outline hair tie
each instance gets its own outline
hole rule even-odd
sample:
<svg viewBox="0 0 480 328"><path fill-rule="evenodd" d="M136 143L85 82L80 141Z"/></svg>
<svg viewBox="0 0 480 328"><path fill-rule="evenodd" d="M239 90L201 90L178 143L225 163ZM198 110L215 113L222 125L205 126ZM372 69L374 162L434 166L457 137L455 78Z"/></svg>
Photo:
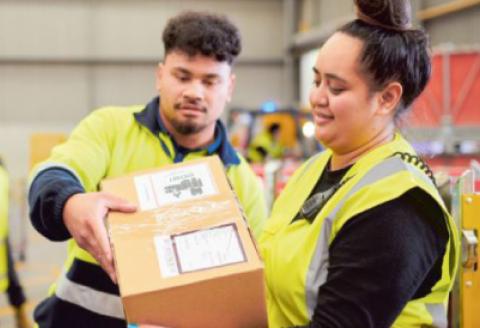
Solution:
<svg viewBox="0 0 480 328"><path fill-rule="evenodd" d="M404 25L396 26L387 25L380 22L367 15L365 15L357 6L357 15L358 19L370 25L377 26L388 30L392 30L398 32L404 32L409 30L412 28L412 24L410 23Z"/></svg>

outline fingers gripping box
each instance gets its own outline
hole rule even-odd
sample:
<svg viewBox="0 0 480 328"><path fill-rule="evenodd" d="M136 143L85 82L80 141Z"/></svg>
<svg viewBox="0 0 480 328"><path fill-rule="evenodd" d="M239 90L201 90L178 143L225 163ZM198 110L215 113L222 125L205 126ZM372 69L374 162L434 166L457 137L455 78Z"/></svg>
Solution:
<svg viewBox="0 0 480 328"><path fill-rule="evenodd" d="M110 212L107 219L108 228L113 250L120 291L127 320L131 322L155 324L173 328L208 327L267 327L264 290L263 266L241 209L218 157L214 156L163 167L159 169L106 180L102 184L103 190L137 204L138 212L131 214Z"/></svg>

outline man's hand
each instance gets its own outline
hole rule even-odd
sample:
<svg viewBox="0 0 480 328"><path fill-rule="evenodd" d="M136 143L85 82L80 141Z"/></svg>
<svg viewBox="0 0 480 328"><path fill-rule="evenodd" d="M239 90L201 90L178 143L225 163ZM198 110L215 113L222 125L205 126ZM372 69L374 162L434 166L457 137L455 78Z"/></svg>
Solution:
<svg viewBox="0 0 480 328"><path fill-rule="evenodd" d="M86 193L76 194L69 198L65 204L63 211L63 220L68 230L79 246L89 252L100 264L110 277L115 284L117 282L114 267L112 253L104 220L110 210L128 213L136 211L136 206L120 198L104 192L96 192L94 193Z"/></svg>

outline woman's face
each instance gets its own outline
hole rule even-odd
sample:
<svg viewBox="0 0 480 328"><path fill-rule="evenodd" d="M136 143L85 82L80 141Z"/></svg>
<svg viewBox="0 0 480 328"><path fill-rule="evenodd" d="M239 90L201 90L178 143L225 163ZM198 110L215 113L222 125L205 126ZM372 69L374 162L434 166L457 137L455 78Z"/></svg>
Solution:
<svg viewBox="0 0 480 328"><path fill-rule="evenodd" d="M337 32L327 40L320 51L314 68L315 78L313 87L310 94L310 101L316 130L315 134L318 141L338 154L345 154L356 150L365 145L383 131L388 123L392 120L391 116L379 115L382 105L380 92L370 91L367 81L360 70L359 57L361 53L363 44L361 40L340 32Z"/></svg>

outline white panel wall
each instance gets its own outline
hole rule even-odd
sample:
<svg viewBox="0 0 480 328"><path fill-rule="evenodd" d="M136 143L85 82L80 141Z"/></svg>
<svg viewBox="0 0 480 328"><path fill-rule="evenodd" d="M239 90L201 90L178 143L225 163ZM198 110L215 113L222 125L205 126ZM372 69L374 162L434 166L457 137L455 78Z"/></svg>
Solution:
<svg viewBox="0 0 480 328"><path fill-rule="evenodd" d="M315 49L307 52L302 55L300 62L300 103L302 108L310 108L310 103L309 99L310 93L313 87L313 83L315 76L313 71L313 67L315 67L316 62L319 51L319 49Z"/></svg>
<svg viewBox="0 0 480 328"><path fill-rule="evenodd" d="M184 1L154 0L121 0L117 1L109 0L98 1L62 0L0 0L0 57L5 58L92 58L154 58L162 56L161 33L169 17L183 10L205 10L228 15L239 27L242 33L244 44L243 58L277 58L283 56L282 22L282 0L276 0L195 0Z"/></svg>
<svg viewBox="0 0 480 328"><path fill-rule="evenodd" d="M104 65L95 69L93 75L93 88L95 92L92 99L92 108L107 105L124 105L141 104L146 102L156 94L155 87L155 71L156 65L150 65L137 66L121 65Z"/></svg>
<svg viewBox="0 0 480 328"><path fill-rule="evenodd" d="M90 33L88 21L91 11L90 7L81 1L12 1L2 1L0 3L0 58L36 58L41 57L52 58L62 58L71 57L75 58L88 56Z"/></svg>
<svg viewBox="0 0 480 328"><path fill-rule="evenodd" d="M242 67L236 70L236 77L237 75L235 91L232 103L230 107L242 107L250 109L260 108L260 106L264 101L269 100L277 101L281 105L286 105L280 101L281 97L277 97L275 96L278 90L282 90L284 78L283 72L273 67L266 66L264 67L250 67ZM258 89L264 90L259 94Z"/></svg>
<svg viewBox="0 0 480 328"><path fill-rule="evenodd" d="M246 0L236 1L232 0L148 1L102 1L95 3L92 22L95 35L93 48L98 56L110 58L138 57L143 58L150 58L162 55L161 38L161 33L168 19L182 10L212 10L218 13L226 14L241 30L244 48L241 57L259 59L281 58L283 54L282 25L282 2L278 0ZM125 40L128 40L129 48L124 48Z"/></svg>
<svg viewBox="0 0 480 328"><path fill-rule="evenodd" d="M21 123L44 123L77 120L86 115L89 95L89 70L82 66L73 66L29 64L27 65L0 65L0 122Z"/></svg>

